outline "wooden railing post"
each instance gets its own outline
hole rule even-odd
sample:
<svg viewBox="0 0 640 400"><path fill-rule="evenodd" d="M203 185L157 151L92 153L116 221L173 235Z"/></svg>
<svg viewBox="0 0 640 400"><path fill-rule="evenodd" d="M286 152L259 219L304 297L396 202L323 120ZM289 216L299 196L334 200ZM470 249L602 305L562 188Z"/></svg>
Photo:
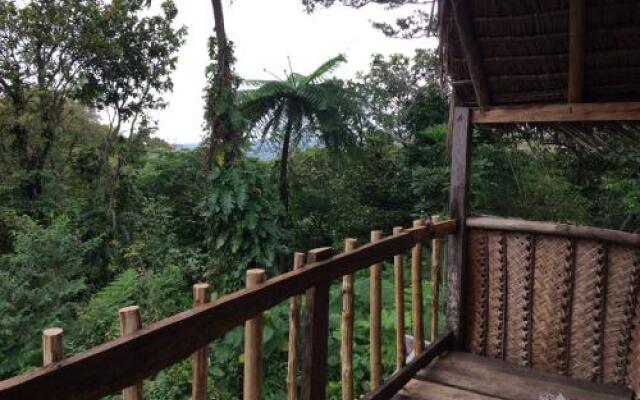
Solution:
<svg viewBox="0 0 640 400"><path fill-rule="evenodd" d="M430 330L430 336L432 343L438 335L439 307L439 292L441 277L441 265L442 243L442 239L435 236L432 242L432 271L431 275L432 285L432 308ZM432 223L435 224L440 221L440 215L432 215Z"/></svg>
<svg viewBox="0 0 640 400"><path fill-rule="evenodd" d="M262 336L263 328L262 313L245 322L244 355L244 381L243 400L261 400L262 378ZM246 287L249 288L255 287L265 281L266 275L264 269L249 269L246 274Z"/></svg>
<svg viewBox="0 0 640 400"><path fill-rule="evenodd" d="M456 107L454 111L452 133L451 169L449 210L451 218L457 220L458 228L454 234L449 235L447 247L447 318L448 328L454 332L456 348L462 348L464 342L463 335L464 330L463 325L462 305L464 300L463 287L464 270L466 263L466 247L467 235L466 223L469 183L470 161L470 146L473 127L470 118L469 108L463 107Z"/></svg>
<svg viewBox="0 0 640 400"><path fill-rule="evenodd" d="M209 367L208 352L208 346L205 346L194 353L192 357L192 400L204 400L208 399L207 388L208 390L208 371ZM193 286L193 307L196 308L211 302L211 289L209 284L203 283L198 283Z"/></svg>
<svg viewBox="0 0 640 400"><path fill-rule="evenodd" d="M120 309L119 312L120 332L122 337L128 337L142 328L142 321L139 306L130 306ZM123 400L143 400L143 382L141 381L122 390L122 394Z"/></svg>
<svg viewBox="0 0 640 400"><path fill-rule="evenodd" d="M396 369L400 369L405 365L406 361L405 331L404 288L404 258L402 254L394 255L394 297L396 316ZM402 233L403 229L402 227L393 227L393 235L398 235Z"/></svg>
<svg viewBox="0 0 640 400"><path fill-rule="evenodd" d="M342 390L342 400L353 400L354 395L353 384L353 340L354 318L354 299L353 295L354 275L350 274L343 277L342 286L342 298L343 306L341 324L341 368ZM345 253L355 249L357 245L357 239L348 237L345 241Z"/></svg>
<svg viewBox="0 0 640 400"><path fill-rule="evenodd" d="M412 288L412 316L413 336L414 352L416 357L420 355L424 350L424 334L423 311L422 270L422 243L416 243L412 250L411 278ZM413 228L424 226L424 219L418 219L413 221Z"/></svg>
<svg viewBox="0 0 640 400"><path fill-rule="evenodd" d="M381 290L381 282L382 264L378 263L371 266L370 271L370 385L372 390L378 387L381 382L381 299L382 295ZM375 242L382 239L382 231L377 230L371 232L371 242Z"/></svg>
<svg viewBox="0 0 640 400"><path fill-rule="evenodd" d="M43 331L42 336L42 343L43 365L44 366L60 361L64 358L63 331L61 328L48 328Z"/></svg>
<svg viewBox="0 0 640 400"><path fill-rule="evenodd" d="M326 389L327 373L326 369L327 361L329 310L329 298L330 282L326 281L306 291L306 308L307 308L305 329L304 374L304 382L302 388L302 400L317 400L326 398ZM328 247L311 250L307 256L307 265L316 262L332 257L332 249Z"/></svg>
<svg viewBox="0 0 640 400"><path fill-rule="evenodd" d="M300 309L301 297L297 295L291 298L289 317L289 333L288 352L287 375L287 400L297 400L297 382L298 360L297 344L298 340L298 334L300 315ZM305 253L295 252L294 257L293 270L297 270L303 266L305 262Z"/></svg>

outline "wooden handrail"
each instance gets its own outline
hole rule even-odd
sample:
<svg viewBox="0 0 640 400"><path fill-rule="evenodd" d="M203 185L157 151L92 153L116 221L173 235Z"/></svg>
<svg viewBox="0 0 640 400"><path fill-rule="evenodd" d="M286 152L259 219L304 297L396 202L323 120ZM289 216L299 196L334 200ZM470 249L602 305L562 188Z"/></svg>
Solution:
<svg viewBox="0 0 640 400"><path fill-rule="evenodd" d="M640 234L636 234L627 232L585 226L536 221L531 221L513 218L508 218L489 216L479 216L466 218L466 227L473 228L508 231L525 232L547 235L572 237L577 239L596 240L634 246L640 246Z"/></svg>
<svg viewBox="0 0 640 400"><path fill-rule="evenodd" d="M377 242L364 245L353 251L337 255L326 260L309 264L302 268L273 278L260 285L230 294L199 308L185 311L143 328L129 336L117 339L43 368L0 382L0 399L5 400L38 398L42 400L93 399L110 394L139 381L189 356L195 351L239 325L285 300L320 285L324 285L389 258L412 247L417 243L455 232L457 228L456 220L448 220L435 224L409 229L398 235L390 236Z"/></svg>

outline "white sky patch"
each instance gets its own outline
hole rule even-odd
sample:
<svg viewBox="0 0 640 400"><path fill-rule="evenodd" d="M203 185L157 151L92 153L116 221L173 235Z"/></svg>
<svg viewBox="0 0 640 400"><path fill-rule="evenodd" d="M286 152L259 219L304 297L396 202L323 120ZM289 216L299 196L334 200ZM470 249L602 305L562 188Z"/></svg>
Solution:
<svg viewBox="0 0 640 400"><path fill-rule="evenodd" d="M235 43L236 69L241 77L247 79L272 79L274 74L282 78L288 68L288 56L295 72L308 73L328 59L343 52L349 61L335 72L340 78L353 78L357 72L367 70L373 53L391 54L396 53L413 54L415 48L436 47L436 38L411 40L386 38L382 33L372 28L371 21L394 21L397 17L409 14L412 10L407 7L389 10L382 6L370 5L359 10L338 6L327 9L319 9L311 15L305 13L300 0L235 0L231 2L224 0L227 35ZM186 42L180 50L177 68L173 75L174 91L165 95L169 107L151 114L159 122L157 136L171 143L198 143L203 137L202 123L204 102L202 96L205 84L204 71L209 61L207 53L207 39L213 32L213 18L210 0L175 0L179 12L176 23L188 27Z"/></svg>

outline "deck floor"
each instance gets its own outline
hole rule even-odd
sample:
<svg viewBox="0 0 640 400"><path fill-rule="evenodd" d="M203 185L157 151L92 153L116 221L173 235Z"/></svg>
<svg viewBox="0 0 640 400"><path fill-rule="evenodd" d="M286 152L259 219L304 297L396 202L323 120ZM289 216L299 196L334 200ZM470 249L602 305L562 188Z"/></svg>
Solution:
<svg viewBox="0 0 640 400"><path fill-rule="evenodd" d="M634 398L633 393L623 386L601 384L567 377L524 367L513 366L503 361L460 352L452 352L438 359L418 374L393 400L545 400L563 399L572 400L629 400Z"/></svg>

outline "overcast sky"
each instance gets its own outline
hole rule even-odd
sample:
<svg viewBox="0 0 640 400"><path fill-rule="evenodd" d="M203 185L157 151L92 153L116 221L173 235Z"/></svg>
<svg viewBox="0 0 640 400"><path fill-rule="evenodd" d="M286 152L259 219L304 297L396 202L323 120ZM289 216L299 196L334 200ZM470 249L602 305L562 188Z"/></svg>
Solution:
<svg viewBox="0 0 640 400"><path fill-rule="evenodd" d="M435 40L415 40L389 39L371 27L371 21L392 21L398 16L407 14L411 9L388 10L381 6L371 5L359 10L337 6L327 9L321 9L310 15L305 13L300 0L235 0L231 3L227 0L223 0L225 7L225 19L228 36L235 44L237 62L236 69L240 76L246 79L272 79L265 70L282 77L289 65L286 57L290 57L294 72L308 73L323 62L340 53L345 53L349 62L336 71L337 77L348 78L355 76L356 72L366 70L372 53L401 53L412 54L415 48L435 47ZM213 21L210 0L175 0L179 10L177 22L188 27L188 35L179 55L177 70L173 73L174 91L164 96L169 102L167 109L153 113L159 124L158 136L172 143L195 143L201 141L203 108L202 91L205 84L204 69L208 62L207 49L207 40L213 31Z"/></svg>

